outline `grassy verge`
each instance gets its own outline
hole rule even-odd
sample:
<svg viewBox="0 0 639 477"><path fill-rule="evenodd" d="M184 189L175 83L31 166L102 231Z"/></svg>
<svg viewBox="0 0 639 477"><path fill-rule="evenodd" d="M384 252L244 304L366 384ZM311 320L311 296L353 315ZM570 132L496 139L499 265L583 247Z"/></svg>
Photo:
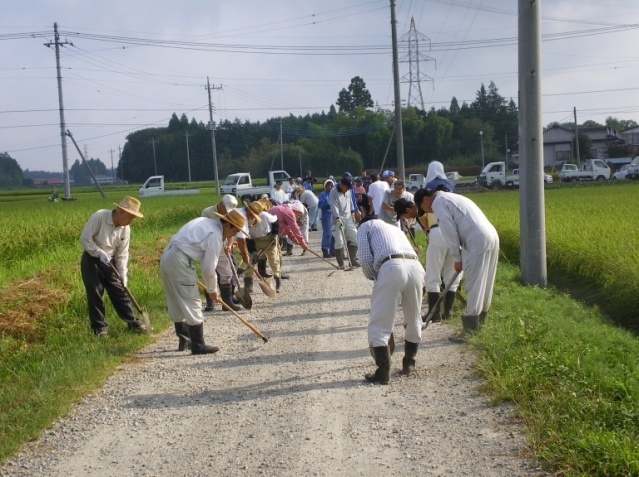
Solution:
<svg viewBox="0 0 639 477"><path fill-rule="evenodd" d="M485 326L472 342L480 351L478 366L487 381L486 389L496 401L505 400L515 402L536 455L561 475L639 475L639 342L635 335L615 326L595 308L588 308L556 290L521 286L519 269L501 263L494 301Z"/></svg>

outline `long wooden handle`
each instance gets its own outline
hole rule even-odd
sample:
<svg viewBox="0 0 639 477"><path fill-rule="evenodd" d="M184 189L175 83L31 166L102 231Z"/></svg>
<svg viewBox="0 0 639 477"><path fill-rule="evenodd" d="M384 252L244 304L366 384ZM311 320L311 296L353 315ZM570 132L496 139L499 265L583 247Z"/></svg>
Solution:
<svg viewBox="0 0 639 477"><path fill-rule="evenodd" d="M314 255L326 262L336 269L339 270L339 266L338 266L321 256L317 253L309 248L306 249Z"/></svg>
<svg viewBox="0 0 639 477"><path fill-rule="evenodd" d="M112 271L116 276L120 282L123 288L139 313L143 313L142 309L128 288L128 287L125 286L121 276L120 275L116 267L111 263L109 263L109 265Z"/></svg>
<svg viewBox="0 0 639 477"><path fill-rule="evenodd" d="M224 302L218 299L218 301L222 306L223 308L232 313L244 324L263 340L264 342L268 342L268 338L266 338L263 334L247 321L237 313ZM207 288L202 282L198 280L198 285L207 293Z"/></svg>

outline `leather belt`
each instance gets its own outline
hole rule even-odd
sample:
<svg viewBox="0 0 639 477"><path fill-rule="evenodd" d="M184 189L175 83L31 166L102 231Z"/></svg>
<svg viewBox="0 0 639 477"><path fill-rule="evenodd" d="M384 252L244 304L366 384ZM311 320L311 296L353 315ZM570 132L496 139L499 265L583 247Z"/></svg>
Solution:
<svg viewBox="0 0 639 477"><path fill-rule="evenodd" d="M408 259L417 260L417 258L415 255L407 254L392 254L392 255L384 257L381 261L380 266L390 259L400 259L398 258L404 259Z"/></svg>

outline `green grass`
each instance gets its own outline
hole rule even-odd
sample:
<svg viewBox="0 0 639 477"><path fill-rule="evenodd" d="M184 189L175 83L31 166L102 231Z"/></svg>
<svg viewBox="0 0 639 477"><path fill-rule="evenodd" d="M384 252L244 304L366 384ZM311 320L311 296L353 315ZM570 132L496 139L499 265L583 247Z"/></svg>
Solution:
<svg viewBox="0 0 639 477"><path fill-rule="evenodd" d="M537 456L560 475L639 475L639 342L633 334L615 326L596 309L586 307L555 290L521 286L519 269L501 263L493 305L483 330L473 339L473 344L481 351L478 366L487 381L486 389L496 402L504 400L516 403L518 414L526 427L530 442Z"/></svg>
<svg viewBox="0 0 639 477"><path fill-rule="evenodd" d="M637 214L632 206L639 191L639 183L549 187L546 197L549 274L552 281L598 305L590 308L557 290L522 286L517 267L500 263L494 301L485 327L471 341L479 352L478 368L486 378L486 390L496 401L514 401L536 455L552 469L565 475L639 475L639 344L635 335L612 322L633 324L639 270ZM89 215L99 208L109 208L125 194L136 195L134 189L109 191L106 202L94 191L73 190L74 202L46 203L46 195L1 196L0 223L0 360L0 461L10 455L24 442L36 438L52 421L69 410L82 395L99 386L118 364L154 338L144 335L129 335L109 304L106 312L112 335L106 340L96 340L89 332L84 292L79 273L79 235ZM169 325L158 272L159 255L169 237L182 225L216 201L211 188L196 196L147 198L141 205L146 218L134 221L132 231L130 287L140 303L148 311L157 331ZM490 192L471 196L486 212L499 231L504 254L514 265L518 262L519 244L518 196L516 192ZM417 239L424 245L423 233Z"/></svg>

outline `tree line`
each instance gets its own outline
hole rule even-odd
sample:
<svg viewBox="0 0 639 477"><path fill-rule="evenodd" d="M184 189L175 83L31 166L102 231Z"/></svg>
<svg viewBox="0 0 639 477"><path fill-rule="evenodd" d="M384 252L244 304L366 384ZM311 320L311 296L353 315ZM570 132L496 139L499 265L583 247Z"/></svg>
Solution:
<svg viewBox="0 0 639 477"><path fill-rule="evenodd" d="M259 122L224 120L214 127L219 179L235 172L250 172L257 177L265 177L269 170L283 168L293 175L301 175L309 169L317 176L340 175L347 170L357 174L361 169L376 170L397 168L394 112L376 107L363 79L357 76L338 93L336 102L328 111L300 116L291 115ZM482 82L472 103L460 102L453 96L449 106L426 111L415 107L402 108L404 163L407 171L421 171L434 159L466 171L466 175L478 174L483 157L484 163L500 160L518 152L518 108L514 101L501 96L495 83L491 81L486 89ZM190 174L193 181L213 180L214 176L212 136L209 126L174 112L166 127L147 128L128 134L116 172L117 179L139 184L155 173L163 174L168 181L187 181ZM89 175L77 160L70 170L76 183L89 182ZM636 126L636 122L608 117L605 123L618 130ZM100 159L89 159L95 174L108 174L108 170ZM611 145L608 157L625 157L627 151L622 147ZM9 174L0 185L6 187L7 182L22 181L17 174ZM589 151L588 139L579 135L580 151ZM582 127L601 126L593 121L586 121ZM5 153L0 159L0 168L9 156Z"/></svg>

